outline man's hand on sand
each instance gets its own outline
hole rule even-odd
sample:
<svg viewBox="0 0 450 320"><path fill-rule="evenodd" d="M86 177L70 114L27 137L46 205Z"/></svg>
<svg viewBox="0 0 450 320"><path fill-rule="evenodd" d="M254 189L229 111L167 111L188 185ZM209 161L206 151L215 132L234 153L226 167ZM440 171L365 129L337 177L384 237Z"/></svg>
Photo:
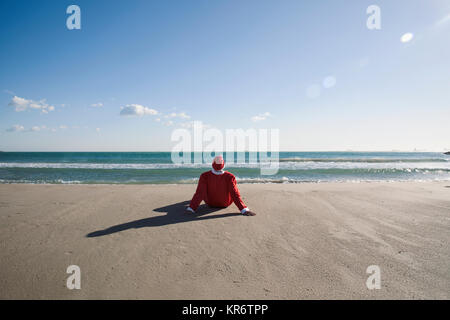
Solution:
<svg viewBox="0 0 450 320"><path fill-rule="evenodd" d="M243 215L250 216L254 216L257 214L251 211L245 211L247 212L243 213Z"/></svg>

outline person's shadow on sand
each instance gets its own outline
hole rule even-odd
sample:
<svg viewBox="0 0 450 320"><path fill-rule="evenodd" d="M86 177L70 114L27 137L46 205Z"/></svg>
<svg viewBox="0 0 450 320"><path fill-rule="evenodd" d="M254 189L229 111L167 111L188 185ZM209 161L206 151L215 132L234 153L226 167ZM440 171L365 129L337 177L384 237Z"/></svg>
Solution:
<svg viewBox="0 0 450 320"><path fill-rule="evenodd" d="M115 233L130 229L134 229L146 227L157 227L172 224L201 220L223 218L233 216L240 216L240 213L228 213L205 216L207 214L215 212L224 208L213 208L204 204L199 207L196 213L187 214L183 213L189 204L189 200L158 208L154 209L155 212L166 212L166 215L160 215L133 221L109 227L109 228L92 232L86 235L86 237L98 237Z"/></svg>

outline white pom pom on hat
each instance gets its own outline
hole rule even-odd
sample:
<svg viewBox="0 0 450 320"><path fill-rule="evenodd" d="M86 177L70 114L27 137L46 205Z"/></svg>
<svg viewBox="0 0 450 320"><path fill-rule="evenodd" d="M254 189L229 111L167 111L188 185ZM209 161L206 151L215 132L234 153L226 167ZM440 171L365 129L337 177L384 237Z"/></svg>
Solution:
<svg viewBox="0 0 450 320"><path fill-rule="evenodd" d="M213 161L212 166L214 169L215 170L222 170L224 167L225 163L222 155L219 155L215 157Z"/></svg>

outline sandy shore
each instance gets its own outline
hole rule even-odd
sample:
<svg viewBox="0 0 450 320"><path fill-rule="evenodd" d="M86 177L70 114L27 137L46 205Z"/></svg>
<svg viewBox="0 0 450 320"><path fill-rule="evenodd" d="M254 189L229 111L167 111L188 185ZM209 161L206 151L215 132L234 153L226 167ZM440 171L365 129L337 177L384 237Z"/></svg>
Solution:
<svg viewBox="0 0 450 320"><path fill-rule="evenodd" d="M301 299L331 298L394 299L450 298L450 183L409 183L358 183L288 184L248 184L240 186L244 201L258 214L255 218L239 215L235 206L215 211L203 206L195 216L184 216L183 209L195 190L195 185L0 185L0 299L49 299L107 299L111 298L168 299ZM366 267L377 264L381 270L381 290L368 290L366 286ZM77 264L81 269L81 290L66 289L66 267Z"/></svg>

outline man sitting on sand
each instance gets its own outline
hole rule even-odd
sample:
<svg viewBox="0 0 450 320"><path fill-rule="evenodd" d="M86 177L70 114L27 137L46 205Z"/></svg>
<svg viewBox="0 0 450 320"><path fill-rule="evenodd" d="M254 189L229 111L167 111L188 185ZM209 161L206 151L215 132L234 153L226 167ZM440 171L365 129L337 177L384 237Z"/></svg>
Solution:
<svg viewBox="0 0 450 320"><path fill-rule="evenodd" d="M210 171L205 172L201 174L196 191L190 203L189 207L187 207L186 212L191 213L195 213L202 200L211 207L228 207L233 201L243 215L254 216L255 214L246 207L242 200L236 184L236 179L234 175L223 170L225 163L222 156L216 156L213 161L212 165L213 169Z"/></svg>

